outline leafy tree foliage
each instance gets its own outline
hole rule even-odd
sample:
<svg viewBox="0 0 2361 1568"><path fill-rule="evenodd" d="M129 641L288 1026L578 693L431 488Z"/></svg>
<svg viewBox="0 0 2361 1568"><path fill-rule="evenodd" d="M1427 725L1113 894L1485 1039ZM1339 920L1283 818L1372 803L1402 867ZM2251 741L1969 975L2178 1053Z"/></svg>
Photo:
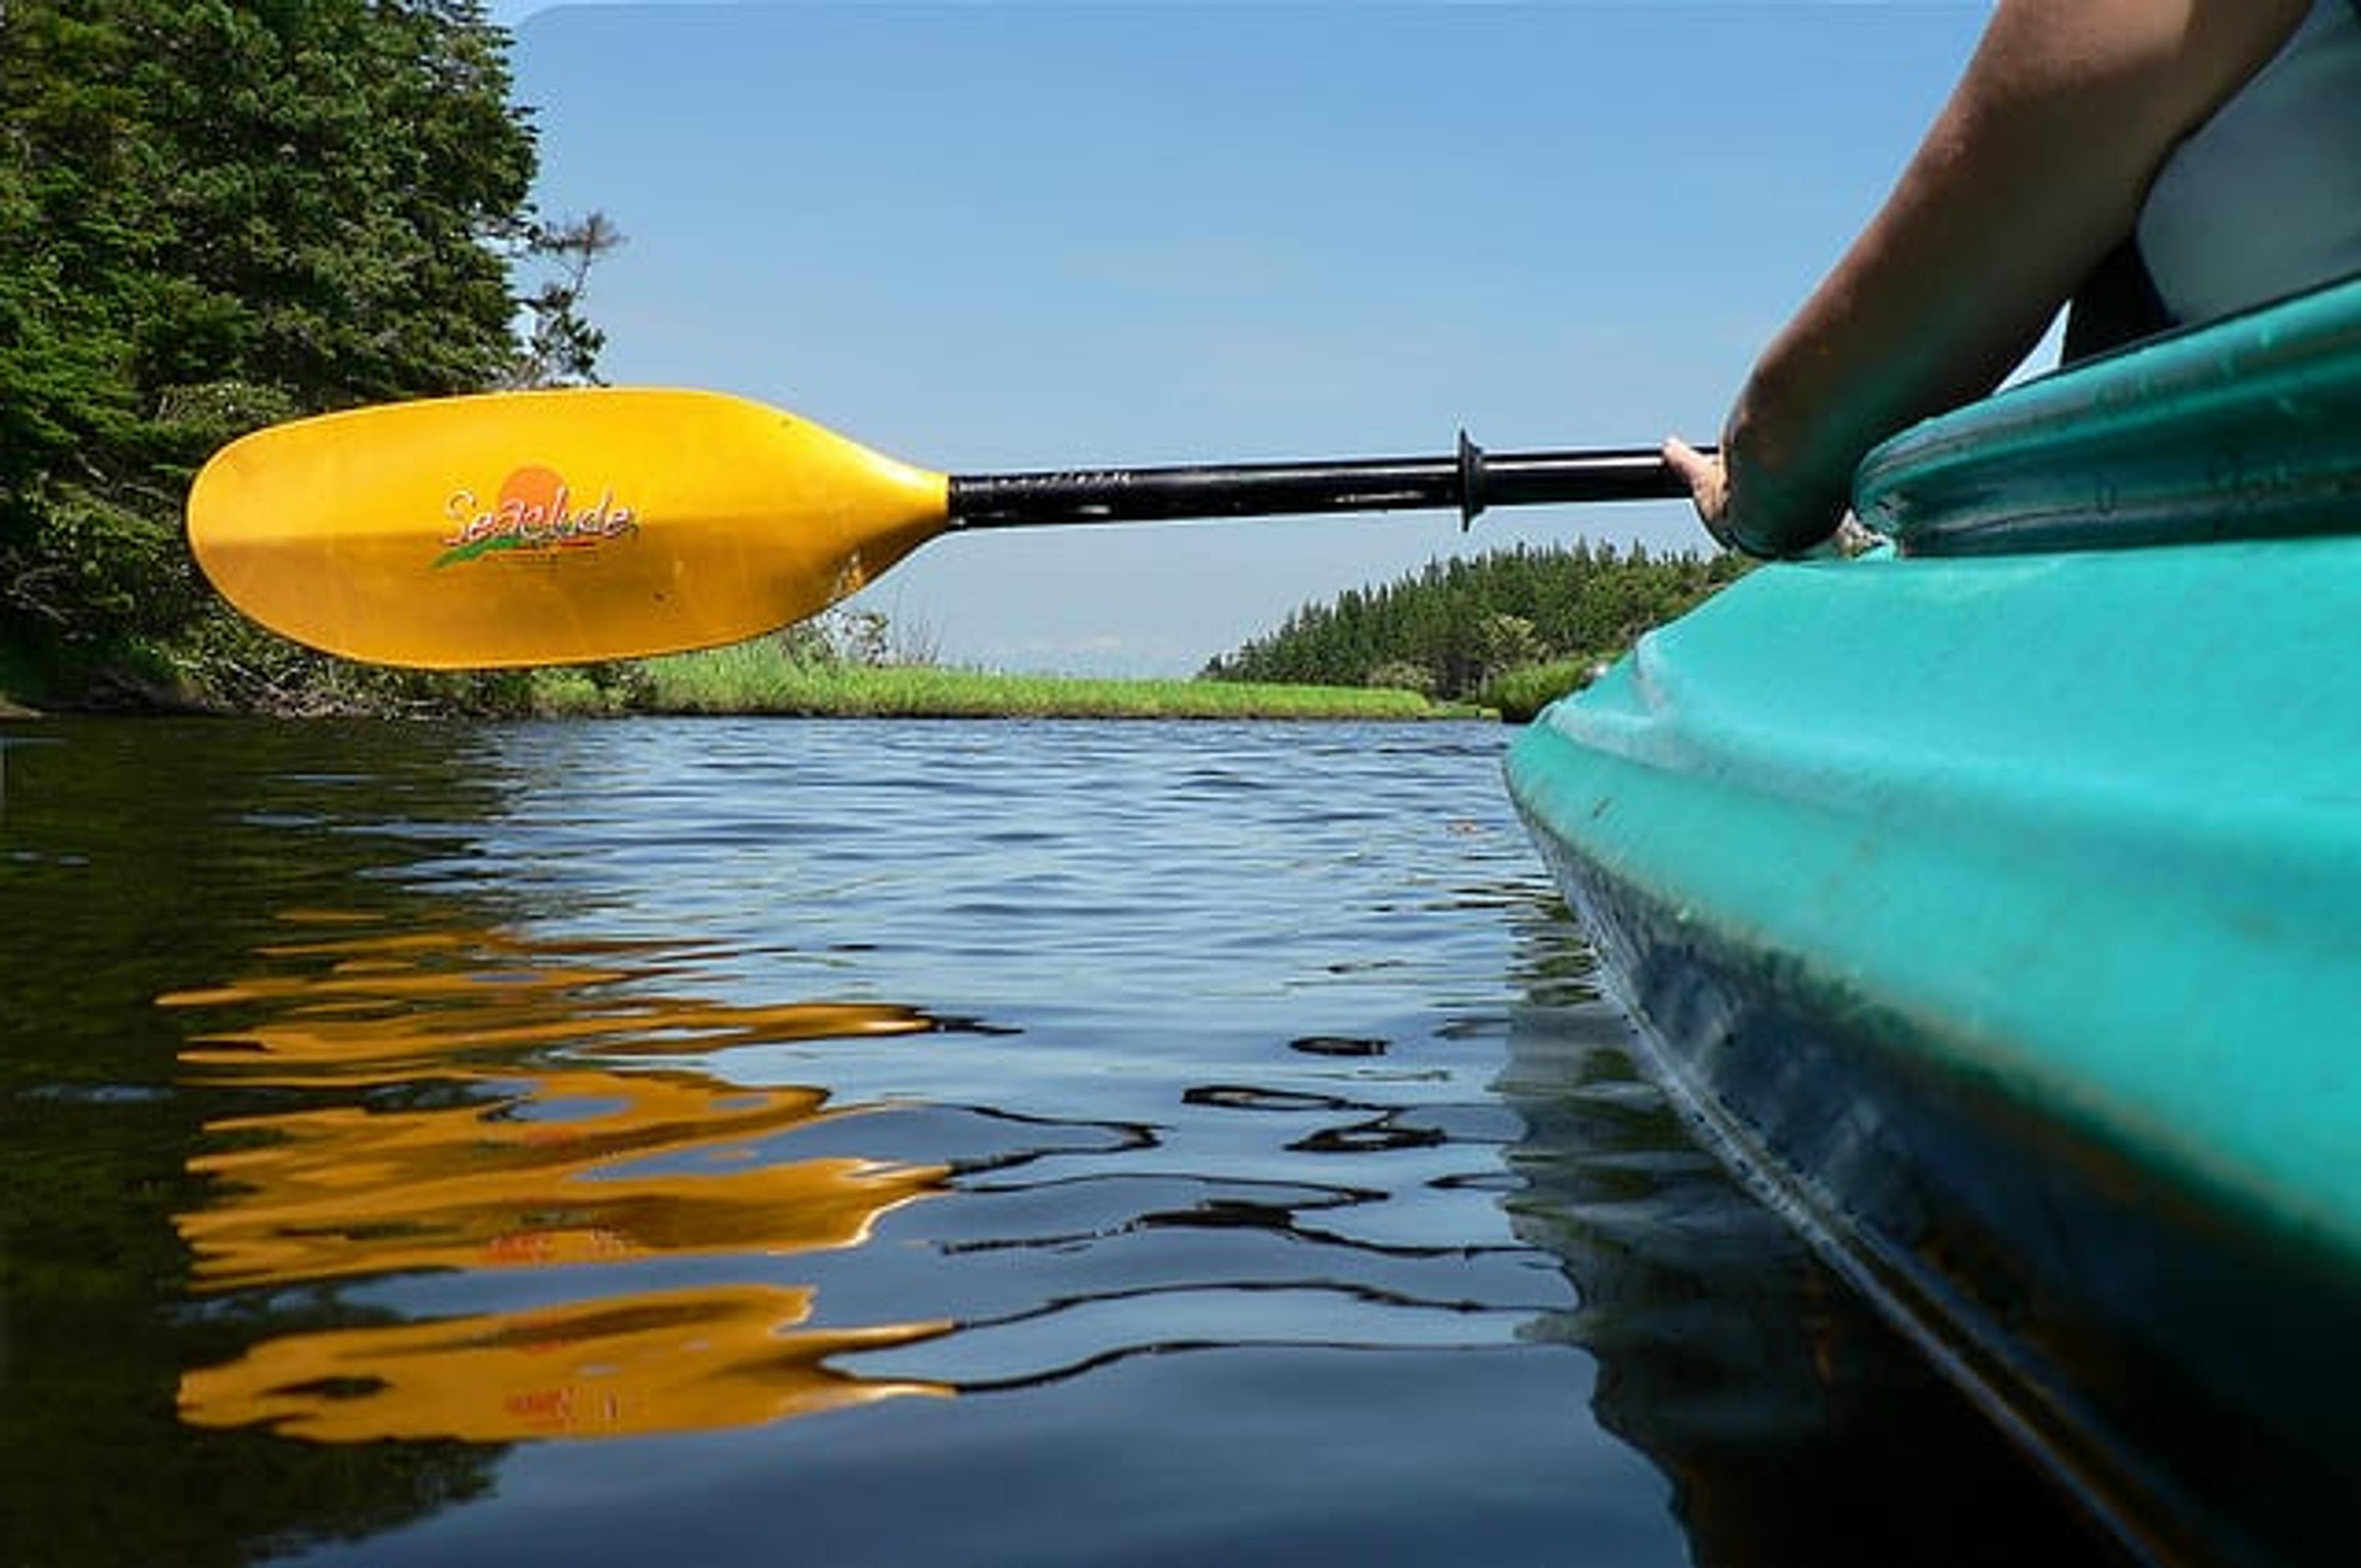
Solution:
<svg viewBox="0 0 2361 1568"><path fill-rule="evenodd" d="M1273 632L1209 663L1203 674L1213 679L1401 686L1452 699L1471 697L1506 673L1535 665L1603 658L1621 650L1649 628L1680 614L1741 573L1747 563L1734 555L1652 554L1640 545L1620 554L1613 546L1579 543L1565 547L1516 549L1430 563L1422 571L1379 588L1348 590L1328 604L1303 606Z"/></svg>
<svg viewBox="0 0 2361 1568"><path fill-rule="evenodd" d="M527 113L511 103L506 36L478 0L6 0L0 4L0 639L21 645L116 647L172 642L214 611L181 541L181 503L193 468L224 439L274 420L371 400L470 390L507 379L518 355L508 265L535 236L526 199L536 155ZM577 334L570 373L583 374L598 344Z"/></svg>

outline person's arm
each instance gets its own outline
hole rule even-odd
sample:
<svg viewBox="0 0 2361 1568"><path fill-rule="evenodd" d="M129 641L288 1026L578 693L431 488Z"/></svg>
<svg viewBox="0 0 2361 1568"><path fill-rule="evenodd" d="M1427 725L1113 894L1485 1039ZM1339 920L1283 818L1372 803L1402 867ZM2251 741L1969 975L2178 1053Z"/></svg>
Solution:
<svg viewBox="0 0 2361 1568"><path fill-rule="evenodd" d="M1756 365L1729 416L1719 460L1673 440L1666 459L1687 478L1705 522L1717 538L1763 555L1798 552L1829 534L1842 515L1854 466L1872 446L1911 422L1987 393L2033 347L2072 290L2133 227L2148 184L2175 145L2270 59L2303 17L2307 0L2000 0L1969 67L1882 209Z"/></svg>

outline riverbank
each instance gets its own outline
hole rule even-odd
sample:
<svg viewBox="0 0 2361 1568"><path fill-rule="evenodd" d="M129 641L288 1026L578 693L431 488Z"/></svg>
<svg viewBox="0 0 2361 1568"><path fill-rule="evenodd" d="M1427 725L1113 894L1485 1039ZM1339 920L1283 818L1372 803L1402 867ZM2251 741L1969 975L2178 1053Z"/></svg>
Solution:
<svg viewBox="0 0 2361 1568"><path fill-rule="evenodd" d="M760 715L844 718L1418 720L1492 717L1486 705L1439 702L1404 689L1187 679L1098 678L1008 674L922 664L877 664L798 658L774 638L739 645L651 659L469 676L369 671L295 652L306 674L276 671L236 690L209 690L210 683L161 674L140 681L117 673L76 683L27 677L30 667L0 661L0 719L38 718L45 711L249 713L290 717L576 717Z"/></svg>
<svg viewBox="0 0 2361 1568"><path fill-rule="evenodd" d="M1098 678L1020 674L918 664L869 664L797 660L770 638L738 645L591 669L537 672L531 684L533 711L551 716L598 716L629 713L683 715L774 715L799 717L1396 719L1485 717L1488 710L1469 705L1441 704L1409 690L1171 679Z"/></svg>

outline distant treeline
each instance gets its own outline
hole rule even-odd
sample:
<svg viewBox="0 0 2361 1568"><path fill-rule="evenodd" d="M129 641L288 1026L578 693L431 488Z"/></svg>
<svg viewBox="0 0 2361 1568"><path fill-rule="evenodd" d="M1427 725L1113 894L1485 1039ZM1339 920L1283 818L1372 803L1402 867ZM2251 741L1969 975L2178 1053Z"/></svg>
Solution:
<svg viewBox="0 0 2361 1568"><path fill-rule="evenodd" d="M1329 604L1303 606L1274 631L1210 663L1202 674L1213 680L1400 686L1449 700L1481 699L1516 673L1545 666L1568 672L1560 687L1577 684L1576 673L1623 651L1643 631L1685 611L1741 574L1749 563L1731 554L1653 554L1638 544L1620 554L1609 543L1514 549L1435 563L1387 587L1346 591Z"/></svg>

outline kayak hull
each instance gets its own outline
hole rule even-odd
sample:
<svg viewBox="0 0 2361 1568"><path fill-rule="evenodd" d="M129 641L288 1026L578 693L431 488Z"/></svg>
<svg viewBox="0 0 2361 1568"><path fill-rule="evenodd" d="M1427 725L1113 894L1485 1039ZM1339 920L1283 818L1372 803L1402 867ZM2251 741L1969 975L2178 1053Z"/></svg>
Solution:
<svg viewBox="0 0 2361 1568"><path fill-rule="evenodd" d="M1510 749L1508 787L1604 959L1652 1066L1718 1152L2138 1555L2157 1562L2349 1562L2348 1486L2361 1472L2361 466L2318 431L2355 411L2361 290L2064 377L1899 442L1865 469L1883 519L1905 519L1904 551L1763 567L1644 641L1585 693L1548 709ZM2204 430L2286 426L2310 444L2279 451L2268 492L2308 498L2273 539L2197 526L2206 473L2256 474L2257 460L2187 461ZM2137 549L2068 528L2081 459L2063 456L2045 494L2035 441L2113 466L2112 496L2151 451L2180 465L2146 492ZM2293 411L2281 423L2223 411L2244 395L2238 353L2261 339L2288 370L2259 394ZM2159 371L2196 382L2210 357L2215 381L2142 403ZM2108 451L2068 439L2083 407Z"/></svg>
<svg viewBox="0 0 2361 1568"><path fill-rule="evenodd" d="M2361 704L2304 736L2353 763L2239 757L2236 729L2278 731L2285 714L2208 676L2202 638L2157 653L2145 761L2123 734L2094 729L2061 679L2029 719L2021 671L1982 692L1961 672L2047 661L2058 599L2105 600L2089 571L2052 571L2005 616L1960 580L1990 564L1894 561L1764 569L1648 643L1581 701L1552 708L1511 747L1510 787L1560 883L1595 936L1653 1067L1720 1155L2144 1557L2289 1562L2350 1552L2339 1482L2361 1475L2361 1361L2347 1349L2361 1307ZM2286 561L2178 560L2145 553L2077 558L2133 601L2160 596L2165 574L2309 576ZM1861 745L1940 692L1950 740L1932 753ZM1814 678L1832 639L1887 646L1843 683ZM2361 544L2307 543L2331 580L2361 585ZM1899 635L1949 598L1955 637ZM2224 748L2174 762L2175 737L2210 733ZM2313 614L2361 628L2350 589Z"/></svg>

